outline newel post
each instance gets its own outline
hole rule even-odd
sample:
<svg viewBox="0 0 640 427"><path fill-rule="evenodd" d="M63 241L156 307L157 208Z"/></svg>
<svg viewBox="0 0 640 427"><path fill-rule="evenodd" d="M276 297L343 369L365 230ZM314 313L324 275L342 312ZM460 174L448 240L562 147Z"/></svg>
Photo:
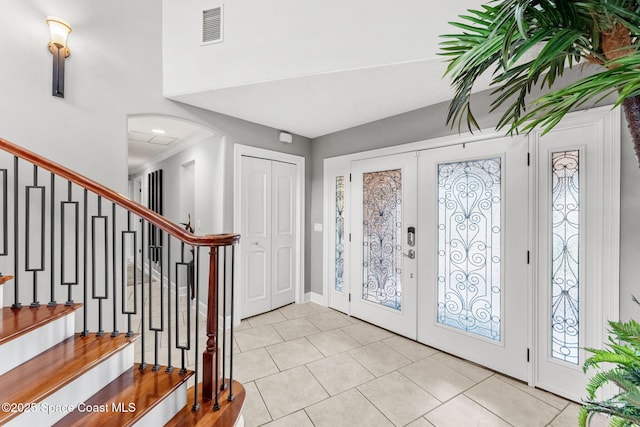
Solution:
<svg viewBox="0 0 640 427"><path fill-rule="evenodd" d="M203 357L203 399L208 400L213 400L214 396L214 390L218 389L218 378L219 374L218 367L218 345L217 341L218 321L218 292L217 294L218 282L217 266L218 264L218 246L211 246L210 257L208 291L208 302L206 326L207 339L206 348Z"/></svg>

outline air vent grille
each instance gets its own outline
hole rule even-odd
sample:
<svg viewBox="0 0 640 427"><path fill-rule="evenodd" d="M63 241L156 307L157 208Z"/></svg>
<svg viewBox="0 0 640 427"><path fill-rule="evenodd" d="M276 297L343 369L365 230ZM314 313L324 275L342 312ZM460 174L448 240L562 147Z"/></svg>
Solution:
<svg viewBox="0 0 640 427"><path fill-rule="evenodd" d="M210 43L222 41L222 6L203 11L202 39L202 43Z"/></svg>

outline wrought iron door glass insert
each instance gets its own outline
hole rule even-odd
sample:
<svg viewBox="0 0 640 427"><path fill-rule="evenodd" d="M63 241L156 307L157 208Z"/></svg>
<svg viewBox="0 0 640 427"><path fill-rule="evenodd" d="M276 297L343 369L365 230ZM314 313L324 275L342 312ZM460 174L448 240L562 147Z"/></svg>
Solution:
<svg viewBox="0 0 640 427"><path fill-rule="evenodd" d="M336 205L335 220L335 290L339 292L344 292L344 280L343 276L344 270L344 207L344 176L336 176L336 197L335 201Z"/></svg>
<svg viewBox="0 0 640 427"><path fill-rule="evenodd" d="M495 158L438 164L438 225L437 322L496 341L501 339L501 158Z"/></svg>
<svg viewBox="0 0 640 427"><path fill-rule="evenodd" d="M397 310L402 310L401 255L402 203L402 174L401 169L393 170L363 173L363 278L362 299Z"/></svg>
<svg viewBox="0 0 640 427"><path fill-rule="evenodd" d="M579 150L552 153L552 202L551 209L552 223L551 227L552 239L551 306L552 347L551 352L552 357L573 364L579 365L579 297L580 195L579 168Z"/></svg>

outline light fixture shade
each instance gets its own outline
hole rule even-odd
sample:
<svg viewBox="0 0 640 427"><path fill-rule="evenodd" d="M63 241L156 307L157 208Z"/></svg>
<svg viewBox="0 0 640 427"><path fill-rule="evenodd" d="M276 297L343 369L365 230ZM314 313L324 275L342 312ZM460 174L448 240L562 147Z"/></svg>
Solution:
<svg viewBox="0 0 640 427"><path fill-rule="evenodd" d="M71 26L65 21L60 18L52 16L48 16L46 22L50 28L51 38L51 42L60 48L67 46L67 36L72 30Z"/></svg>

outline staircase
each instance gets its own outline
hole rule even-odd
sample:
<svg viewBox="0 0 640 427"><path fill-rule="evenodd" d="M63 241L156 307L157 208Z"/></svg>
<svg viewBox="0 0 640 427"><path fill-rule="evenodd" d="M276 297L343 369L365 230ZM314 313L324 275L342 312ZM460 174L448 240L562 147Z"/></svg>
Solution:
<svg viewBox="0 0 640 427"><path fill-rule="evenodd" d="M234 257L238 234L195 236L152 211L91 180L0 138L0 268L12 274L0 277L0 425L17 426L164 426L231 426L244 424L241 414L245 393L241 384L233 380L232 328L234 284ZM198 313L196 296L203 282L208 290L207 314Z"/></svg>

